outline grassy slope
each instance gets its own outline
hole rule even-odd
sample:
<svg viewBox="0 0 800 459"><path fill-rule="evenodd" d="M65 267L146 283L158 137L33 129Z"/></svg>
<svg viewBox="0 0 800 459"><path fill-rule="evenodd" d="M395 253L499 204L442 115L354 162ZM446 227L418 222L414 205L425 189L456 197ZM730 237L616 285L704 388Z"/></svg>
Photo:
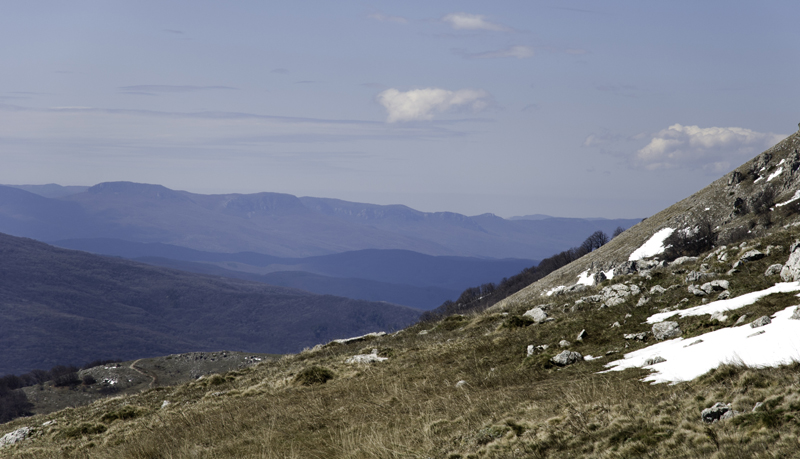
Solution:
<svg viewBox="0 0 800 459"><path fill-rule="evenodd" d="M611 308L563 312L561 305L572 305L579 295L558 297L558 304L548 307L554 322L520 327L517 319L533 302L504 311L487 312L467 317L452 317L436 325L417 325L394 335L360 343L323 346L275 361L182 385L152 389L139 395L103 400L88 406L4 424L2 432L55 420L55 424L38 428L33 439L2 451L3 457L132 457L136 458L245 457L610 457L789 457L800 448L799 365L769 370L727 367L694 381L675 385L648 385L638 381L646 373L641 370L598 374L605 363L645 344L626 342L621 334L649 330L643 322L648 315L688 297L687 308L702 301L685 292L685 272L698 266L683 265L654 271L652 279L633 276L615 279L649 289L652 285L679 286L637 308L638 296ZM800 236L800 230L790 229L748 243L747 249L775 244L785 247L729 277L733 296L771 285L776 279L762 276L768 264L785 262L787 245ZM585 327L589 337L571 348L586 354L603 356L611 350L619 353L564 368L551 368L545 363L557 350L525 358L527 344L549 344L553 350L560 339L572 340ZM700 422L700 411L718 401L731 402L736 410L749 413L711 426ZM794 295L774 295L738 312L754 318L798 302ZM336 376L325 384L307 387L293 382L297 374L313 365L331 369ZM735 315L725 324L694 318L678 319L686 338L733 322ZM366 366L343 363L346 357L376 349L390 360ZM768 410L749 414L758 401L767 402ZM729 265L708 261L718 272ZM730 248L731 258L743 250ZM164 399L172 403L161 409Z"/></svg>

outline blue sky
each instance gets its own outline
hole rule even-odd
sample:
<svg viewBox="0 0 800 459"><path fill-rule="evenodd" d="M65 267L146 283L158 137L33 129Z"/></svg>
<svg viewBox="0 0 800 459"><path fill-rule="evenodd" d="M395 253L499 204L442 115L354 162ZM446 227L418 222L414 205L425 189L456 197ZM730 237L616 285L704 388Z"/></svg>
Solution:
<svg viewBox="0 0 800 459"><path fill-rule="evenodd" d="M270 191L384 204L405 204L423 211L451 211L472 215L489 212L505 217L535 213L588 217L646 217L687 196L796 130L799 119L800 32L793 22L800 12L798 2L682 1L333 2L163 1L51 1L5 2L0 21L0 149L0 183L86 185L117 179L156 184L201 193Z"/></svg>

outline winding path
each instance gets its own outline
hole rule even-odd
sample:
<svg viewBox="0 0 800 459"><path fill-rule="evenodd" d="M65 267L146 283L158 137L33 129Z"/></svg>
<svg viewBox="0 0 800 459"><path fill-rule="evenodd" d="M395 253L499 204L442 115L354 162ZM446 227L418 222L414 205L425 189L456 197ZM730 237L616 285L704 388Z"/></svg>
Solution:
<svg viewBox="0 0 800 459"><path fill-rule="evenodd" d="M147 377L151 378L151 381L148 388L154 388L157 383L157 375L148 371L144 369L137 368L135 365L144 359L138 359L132 363L129 367L130 369L135 371Z"/></svg>

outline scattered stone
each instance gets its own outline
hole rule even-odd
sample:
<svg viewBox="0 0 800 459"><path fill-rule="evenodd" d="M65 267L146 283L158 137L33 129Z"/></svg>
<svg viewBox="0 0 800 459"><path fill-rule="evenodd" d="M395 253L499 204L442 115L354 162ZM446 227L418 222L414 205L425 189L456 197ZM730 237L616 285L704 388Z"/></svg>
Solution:
<svg viewBox="0 0 800 459"><path fill-rule="evenodd" d="M423 330L419 332L418 335L426 335L430 332L427 330Z"/></svg>
<svg viewBox="0 0 800 459"><path fill-rule="evenodd" d="M57 421L55 420L50 420L43 423L42 422L42 427L48 427L46 426L56 425L57 423Z"/></svg>
<svg viewBox="0 0 800 459"><path fill-rule="evenodd" d="M655 338L660 341L666 339L675 338L681 335L682 333L677 322L671 321L666 321L654 324L652 328L652 332Z"/></svg>
<svg viewBox="0 0 800 459"><path fill-rule="evenodd" d="M626 319L630 318L633 316L629 313L626 313L624 317Z"/></svg>
<svg viewBox="0 0 800 459"><path fill-rule="evenodd" d="M634 295L638 295L640 291L639 287L635 285L628 285L620 283L605 287L601 290L600 294L605 306L610 307L618 305L626 301L627 297Z"/></svg>
<svg viewBox="0 0 800 459"><path fill-rule="evenodd" d="M582 329L578 334L576 338L577 341L584 341L582 340L588 337L588 335L585 329Z"/></svg>
<svg viewBox="0 0 800 459"><path fill-rule="evenodd" d="M4 435L0 439L0 448L20 442L30 436L33 430L31 427L22 427L18 429Z"/></svg>
<svg viewBox="0 0 800 459"><path fill-rule="evenodd" d="M750 323L750 327L753 328L757 328L771 323L771 321L770 317L765 315L761 317Z"/></svg>
<svg viewBox="0 0 800 459"><path fill-rule="evenodd" d="M375 362L383 362L389 359L385 357L381 357L377 355L377 349L373 349L372 354L362 354L353 356L345 360L345 363L352 364L369 364Z"/></svg>
<svg viewBox="0 0 800 459"><path fill-rule="evenodd" d="M800 250L796 250L800 247L800 240L793 243L790 247L790 255L780 273L781 279L786 282L795 281L800 280Z"/></svg>
<svg viewBox="0 0 800 459"><path fill-rule="evenodd" d="M527 318L538 324L543 322L547 319L547 315L540 307L536 307L526 311L523 315L523 317Z"/></svg>
<svg viewBox="0 0 800 459"><path fill-rule="evenodd" d="M550 359L552 363L561 366L565 366L573 364L584 360L583 356L578 352L570 351L566 350Z"/></svg>
<svg viewBox="0 0 800 459"><path fill-rule="evenodd" d="M702 339L699 339L689 344L684 346L684 348L692 346L704 342Z"/></svg>
<svg viewBox="0 0 800 459"><path fill-rule="evenodd" d="M716 320L720 322L724 322L728 320L728 316L726 316L722 311L718 311L711 314L711 320Z"/></svg>
<svg viewBox="0 0 800 459"><path fill-rule="evenodd" d="M539 345L535 347L535 350L539 352L541 352L549 348L549 345L545 344L541 345Z"/></svg>
<svg viewBox="0 0 800 459"><path fill-rule="evenodd" d="M693 294L696 296L704 296L708 293L703 290L699 288L695 285L689 285L687 289L688 289L688 292Z"/></svg>
<svg viewBox="0 0 800 459"><path fill-rule="evenodd" d="M621 327L620 323L617 321L612 324L611 324L610 328L617 328Z"/></svg>
<svg viewBox="0 0 800 459"><path fill-rule="evenodd" d="M738 318L734 325L739 325L745 322L747 316L748 315L744 314Z"/></svg>
<svg viewBox="0 0 800 459"><path fill-rule="evenodd" d="M768 267L764 274L764 276L768 277L777 275L781 275L780 274L783 268L783 264L773 264Z"/></svg>
<svg viewBox="0 0 800 459"><path fill-rule="evenodd" d="M730 298L730 292L726 290L720 293L717 298L719 300L724 300Z"/></svg>
<svg viewBox="0 0 800 459"><path fill-rule="evenodd" d="M754 337L763 334L765 334L765 332L766 331L762 330L755 333L748 335L747 338Z"/></svg>
<svg viewBox="0 0 800 459"><path fill-rule="evenodd" d="M160 408L163 409L170 405L172 403L167 400L163 400L161 405Z"/></svg>
<svg viewBox="0 0 800 459"><path fill-rule="evenodd" d="M739 262L744 263L759 260L765 257L765 254L757 250L750 250L740 257Z"/></svg>
<svg viewBox="0 0 800 459"><path fill-rule="evenodd" d="M766 248L765 252L766 256L770 256L773 253L779 253L783 251L784 247L779 245L777 246L770 245Z"/></svg>
<svg viewBox="0 0 800 459"><path fill-rule="evenodd" d="M629 340L645 341L647 336L647 332L639 332L641 333L625 334L623 335L624 339Z"/></svg>
<svg viewBox="0 0 800 459"><path fill-rule="evenodd" d="M666 362L666 359L660 356L656 356L645 360L645 366L649 366L664 362Z"/></svg>
<svg viewBox="0 0 800 459"><path fill-rule="evenodd" d="M695 271L690 271L686 277L686 282L691 283L699 281L707 278L716 277L716 273L711 273Z"/></svg>
<svg viewBox="0 0 800 459"><path fill-rule="evenodd" d="M662 294L666 292L667 290L659 285L655 285L649 291L651 295L658 294Z"/></svg>
<svg viewBox="0 0 800 459"><path fill-rule="evenodd" d="M790 317L790 319L795 320L800 320L800 306L797 306Z"/></svg>
<svg viewBox="0 0 800 459"><path fill-rule="evenodd" d="M638 301L636 305L636 307L640 307L648 303L650 299L650 298L642 296Z"/></svg>
<svg viewBox="0 0 800 459"><path fill-rule="evenodd" d="M455 385L456 388L461 388L465 386L467 384L465 380L459 380Z"/></svg>
<svg viewBox="0 0 800 459"><path fill-rule="evenodd" d="M565 340L561 340L559 343L559 347L564 348L566 348L570 346L571 344L569 341Z"/></svg>
<svg viewBox="0 0 800 459"><path fill-rule="evenodd" d="M705 292L705 293L710 294L714 292L719 292L728 290L729 286L729 281L725 280L715 280L704 284L699 288Z"/></svg>
<svg viewBox="0 0 800 459"><path fill-rule="evenodd" d="M674 266L683 264L696 262L698 259L697 257L683 256L674 260L674 261L670 264Z"/></svg>
<svg viewBox="0 0 800 459"><path fill-rule="evenodd" d="M701 414L701 418L703 422L708 423L712 423L720 420L723 415L731 410L730 404L724 404L719 402L709 408L702 410Z"/></svg>

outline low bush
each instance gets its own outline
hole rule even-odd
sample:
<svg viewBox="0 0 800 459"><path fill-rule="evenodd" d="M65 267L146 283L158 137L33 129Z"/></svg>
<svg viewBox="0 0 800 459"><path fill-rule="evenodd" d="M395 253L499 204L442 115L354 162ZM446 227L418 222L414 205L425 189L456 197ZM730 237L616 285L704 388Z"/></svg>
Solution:
<svg viewBox="0 0 800 459"><path fill-rule="evenodd" d="M295 376L294 381L298 384L305 386L310 386L323 384L334 378L334 373L329 369L319 366L312 366L303 370Z"/></svg>

